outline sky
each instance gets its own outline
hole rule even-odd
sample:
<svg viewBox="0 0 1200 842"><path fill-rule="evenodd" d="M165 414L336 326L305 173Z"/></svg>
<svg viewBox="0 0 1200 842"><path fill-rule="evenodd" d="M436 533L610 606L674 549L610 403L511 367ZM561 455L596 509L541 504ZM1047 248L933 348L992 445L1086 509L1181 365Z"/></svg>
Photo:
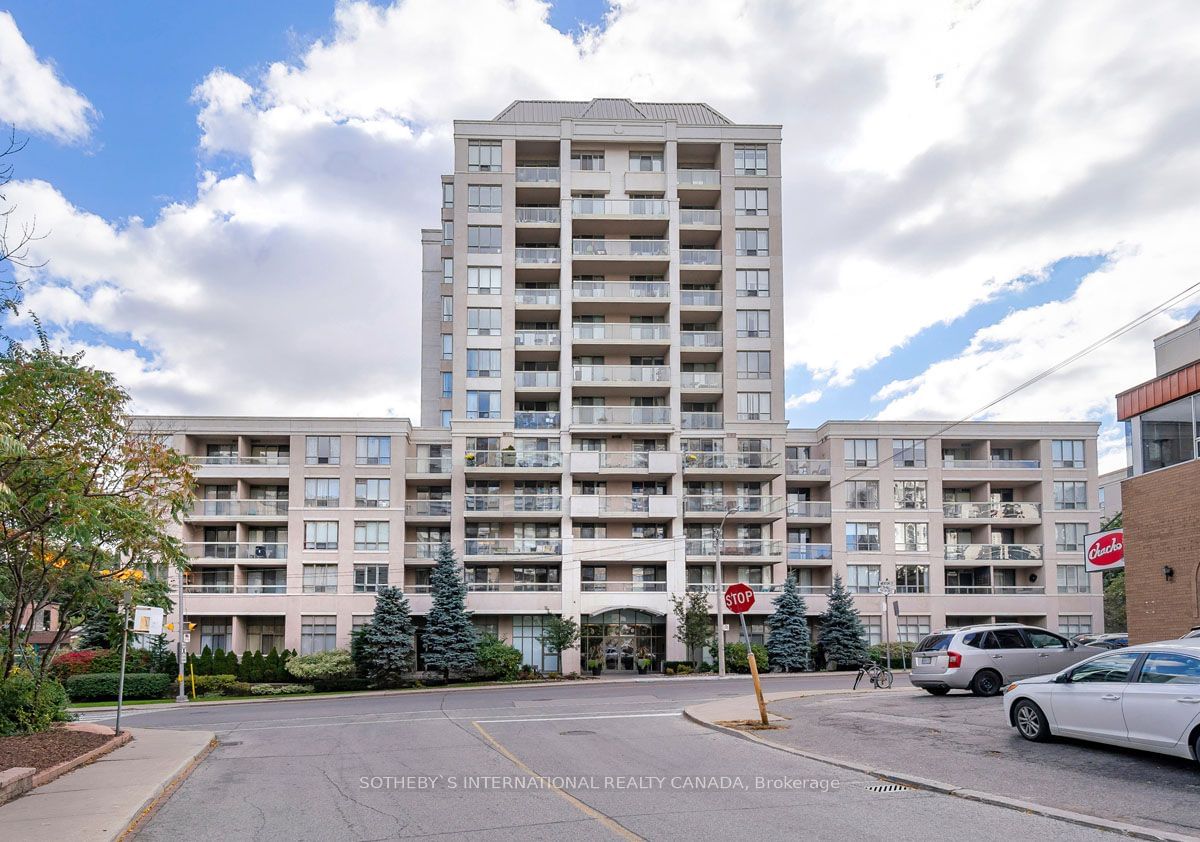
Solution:
<svg viewBox="0 0 1200 842"><path fill-rule="evenodd" d="M1196 282L1200 183L1200 20L1188 1L1065 0L1047 5L953 0L815 0L788 3L742 0L402 0L397 3L299 0L165 4L141 0L115 4L20 0L0 12L0 121L28 140L5 193L13 225L37 224L28 269L17 268L27 301L61 347L84 350L90 363L116 372L142 413L419 415L415 300L420 278L419 230L439 219L439 174L449 169L453 118L491 118L514 99L613 97L707 102L737 122L782 124L788 418L795 427L861 417L963 419L1006 391ZM1195 296L978 417L1019 420L1091 419L1101 423L1102 471L1124 465L1123 435L1113 416L1114 393L1154 376L1152 338L1191 318L1200 303ZM18 335L30 328L24 314L6 326Z"/></svg>

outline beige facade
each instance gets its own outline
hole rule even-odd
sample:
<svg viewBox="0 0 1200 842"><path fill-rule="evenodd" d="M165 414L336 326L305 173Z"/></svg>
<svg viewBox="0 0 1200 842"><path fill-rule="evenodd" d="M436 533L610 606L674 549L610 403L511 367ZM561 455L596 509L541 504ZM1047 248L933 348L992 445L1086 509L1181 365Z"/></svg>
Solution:
<svg viewBox="0 0 1200 842"><path fill-rule="evenodd" d="M882 634L879 581L897 584L901 616L890 632L908 639L953 622L1016 618L1069 630L1101 628L1101 598L1073 542L1099 523L1094 423L1039 424L902 422L831 422L816 430L787 430L784 409L780 126L738 126L704 105L593 102L517 102L493 120L455 123L455 172L443 177L443 228L422 231L422 427L392 419L154 418L198 464L203 498L183 529L194 559L184 610L199 626L191 647L220 641L237 651L270 644L302 650L345 644L354 625L370 614L376 585L402 585L418 617L428 611L428 576L438 544L448 540L467 567L470 605L480 624L512 640L538 667L558 668L541 654L536 637L546 610L579 618L587 631L583 650L601 652L609 669L629 668L632 650L683 660L669 598L692 589L707 592L715 610L717 548L723 556L723 581L745 580L761 592L750 621L757 637L784 577L794 575L808 596L810 615L821 613L834 574L851 584L873 638Z"/></svg>

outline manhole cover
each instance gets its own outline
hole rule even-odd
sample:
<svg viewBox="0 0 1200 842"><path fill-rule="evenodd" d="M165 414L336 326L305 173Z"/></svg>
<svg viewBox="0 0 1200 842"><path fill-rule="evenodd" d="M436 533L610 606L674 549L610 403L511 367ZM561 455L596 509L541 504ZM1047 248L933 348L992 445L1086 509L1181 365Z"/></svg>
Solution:
<svg viewBox="0 0 1200 842"><path fill-rule="evenodd" d="M896 783L882 783L865 786L866 791L877 793L893 793L897 792L910 791L910 788Z"/></svg>
<svg viewBox="0 0 1200 842"><path fill-rule="evenodd" d="M560 735L567 736L594 735L597 732L590 730L567 730L569 731L560 732Z"/></svg>

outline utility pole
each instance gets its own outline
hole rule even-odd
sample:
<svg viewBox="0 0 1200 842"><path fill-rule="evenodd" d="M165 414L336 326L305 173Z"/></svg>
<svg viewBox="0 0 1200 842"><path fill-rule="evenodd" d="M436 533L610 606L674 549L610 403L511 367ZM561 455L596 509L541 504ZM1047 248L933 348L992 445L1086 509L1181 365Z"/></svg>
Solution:
<svg viewBox="0 0 1200 842"><path fill-rule="evenodd" d="M186 658L185 645L185 635L187 628L184 610L185 575L183 570L177 570L177 575L179 586L176 604L178 612L178 621L176 630L177 638L177 679L178 687L176 702L184 702L188 700L185 688L184 673L184 667Z"/></svg>
<svg viewBox="0 0 1200 842"><path fill-rule="evenodd" d="M885 579L879 583L878 591L883 597L883 611L885 624L884 637L884 646L886 654L887 663L887 667L890 672L891 668L890 647L890 612L889 597L893 590L892 581Z"/></svg>
<svg viewBox="0 0 1200 842"><path fill-rule="evenodd" d="M740 505L734 505L726 510L720 522L716 545L715 562L715 573L717 624L718 672L719 677L724 677L726 673L725 640L724 635L724 591L721 552L726 521L729 515L741 510Z"/></svg>

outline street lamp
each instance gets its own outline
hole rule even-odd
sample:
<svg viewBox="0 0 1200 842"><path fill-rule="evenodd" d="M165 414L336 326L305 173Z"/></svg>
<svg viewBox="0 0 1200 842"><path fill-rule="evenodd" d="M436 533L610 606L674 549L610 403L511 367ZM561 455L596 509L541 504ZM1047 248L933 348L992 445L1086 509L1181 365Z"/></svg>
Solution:
<svg viewBox="0 0 1200 842"><path fill-rule="evenodd" d="M886 653L887 663L887 667L890 673L891 668L890 649L890 610L889 597L893 592L893 585L891 580L885 579L880 582L878 587L878 591L883 597L883 607L885 628L884 633L884 648Z"/></svg>
<svg viewBox="0 0 1200 842"><path fill-rule="evenodd" d="M727 508L720 522L717 538L715 560L715 579L717 598L716 602L717 618L718 675L723 678L726 674L726 663L724 629L724 594L721 562L721 552L726 521L728 516L741 510L741 505L736 505Z"/></svg>

